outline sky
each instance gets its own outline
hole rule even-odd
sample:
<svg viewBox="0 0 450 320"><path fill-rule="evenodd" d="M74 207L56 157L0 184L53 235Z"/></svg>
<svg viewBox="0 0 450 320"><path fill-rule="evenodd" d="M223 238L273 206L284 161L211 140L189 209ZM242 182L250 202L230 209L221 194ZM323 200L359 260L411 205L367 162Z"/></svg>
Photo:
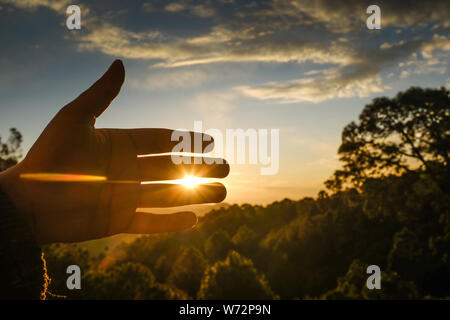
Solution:
<svg viewBox="0 0 450 320"><path fill-rule="evenodd" d="M57 111L91 85L116 58L123 59L127 77L120 94L109 108L97 121L96 127L128 128L155 127L193 129L195 121L201 120L204 129L279 129L279 171L273 175L261 175L259 164L232 164L230 175L223 181L228 190L226 202L235 203L265 204L286 198L296 199L315 195L324 188L323 183L339 166L337 151L344 125L357 120L362 108L377 96L391 96L412 86L431 87L450 86L449 58L450 50L450 1L366 1L298 0L245 1L231 0L203 1L183 0L136 1L0 0L0 136L7 136L9 128L16 127L24 136L23 150L24 155ZM74 4L81 8L81 30L70 30L66 27L67 7ZM381 8L381 29L368 29L366 8L374 3Z"/></svg>

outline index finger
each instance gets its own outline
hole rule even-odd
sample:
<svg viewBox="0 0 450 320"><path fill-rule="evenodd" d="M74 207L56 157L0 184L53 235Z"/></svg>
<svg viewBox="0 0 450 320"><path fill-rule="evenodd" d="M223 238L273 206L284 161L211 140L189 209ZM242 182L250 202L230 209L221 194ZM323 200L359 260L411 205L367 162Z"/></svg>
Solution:
<svg viewBox="0 0 450 320"><path fill-rule="evenodd" d="M141 129L107 129L110 130L116 130L129 136L132 140L136 148L137 155L143 155L163 153L174 152L181 152L204 153L211 152L214 146L214 141L212 136L203 133L190 131L174 130L162 128L143 128ZM183 151L178 150L174 150L174 147L181 143L183 141Z"/></svg>

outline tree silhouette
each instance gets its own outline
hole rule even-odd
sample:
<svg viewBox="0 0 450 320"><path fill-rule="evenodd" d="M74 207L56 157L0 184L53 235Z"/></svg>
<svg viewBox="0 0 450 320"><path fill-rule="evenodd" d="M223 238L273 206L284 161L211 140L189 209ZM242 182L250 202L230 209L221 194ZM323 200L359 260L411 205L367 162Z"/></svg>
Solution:
<svg viewBox="0 0 450 320"><path fill-rule="evenodd" d="M101 257L82 249L84 244L58 244L45 247L51 293L66 295L70 298L113 299L184 299L188 298L215 299L294 299L316 298L337 299L399 299L450 298L450 189L448 168L449 110L448 90L412 88L392 99L379 98L365 108L359 124L352 123L344 129L340 153L345 165L332 182L336 192L321 192L317 198L304 198L297 201L286 199L264 206L244 204L230 206L211 211L203 216L195 229L182 233L172 233L139 237L131 242L125 242L104 254L116 257L108 264L100 264ZM65 268L70 264L78 264L82 270L82 290L67 290ZM381 290L369 290L366 285L367 276L366 269L370 263L381 267Z"/></svg>
<svg viewBox="0 0 450 320"><path fill-rule="evenodd" d="M237 250L247 256L254 255L257 249L258 241L258 236L256 232L251 229L246 225L242 225L236 232L232 238L232 242Z"/></svg>
<svg viewBox="0 0 450 320"><path fill-rule="evenodd" d="M211 261L215 261L223 259L226 257L230 249L232 249L233 244L228 233L222 230L218 230L211 235L207 240L205 244L205 252L207 256Z"/></svg>
<svg viewBox="0 0 450 320"><path fill-rule="evenodd" d="M207 262L202 253L197 248L185 248L175 262L168 279L168 282L185 291L194 299L200 286L200 282L207 267Z"/></svg>
<svg viewBox="0 0 450 320"><path fill-rule="evenodd" d="M2 142L2 138L0 136L0 172L3 171L17 163L21 157L21 152L20 148L22 141L22 135L16 128L10 128L10 134L6 142Z"/></svg>
<svg viewBox="0 0 450 320"><path fill-rule="evenodd" d="M338 190L347 182L359 186L369 177L375 177L395 173L402 173L416 169L432 171L436 163L445 167L448 173L450 169L449 157L450 147L450 91L444 88L438 89L425 89L412 87L406 91L398 93L395 98L382 97L374 99L372 103L365 106L359 117L359 123L352 122L345 127L342 134L342 143L338 150L340 160L344 162L343 169L335 172L334 177L326 182L327 189Z"/></svg>
<svg viewBox="0 0 450 320"><path fill-rule="evenodd" d="M99 262L94 258L91 255L88 250L76 244L64 244L56 243L46 247L44 256L46 261L47 271L50 276L50 292L69 297L72 297L79 290L69 290L67 287L66 282L68 275L66 271L68 266L73 265L79 266L83 275L88 270Z"/></svg>
<svg viewBox="0 0 450 320"><path fill-rule="evenodd" d="M186 299L186 294L181 291L164 284L156 283L155 279L151 271L146 267L140 264L128 262L115 267L107 271L97 271L89 272L82 278L83 290L79 290L80 298L91 299Z"/></svg>
<svg viewBox="0 0 450 320"><path fill-rule="evenodd" d="M382 272L381 276L382 286L380 290L373 289L373 290L368 289L366 285L367 276L366 271L368 265L356 258L351 264L345 276L339 278L337 287L323 295L322 298L327 299L394 299L417 299L418 295L417 290L413 282L405 281L395 272Z"/></svg>
<svg viewBox="0 0 450 320"><path fill-rule="evenodd" d="M207 270L205 276L202 281L198 297L201 299L272 299L276 298L275 294L271 290L264 276L257 271L251 260L241 256L235 251L231 251L224 261L219 261Z"/></svg>

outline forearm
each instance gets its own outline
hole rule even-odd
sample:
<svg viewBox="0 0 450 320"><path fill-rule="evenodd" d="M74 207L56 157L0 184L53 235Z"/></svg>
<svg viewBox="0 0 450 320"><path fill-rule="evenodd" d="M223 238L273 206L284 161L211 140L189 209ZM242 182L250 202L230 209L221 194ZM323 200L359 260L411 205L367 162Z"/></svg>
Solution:
<svg viewBox="0 0 450 320"><path fill-rule="evenodd" d="M27 194L26 189L26 185L21 181L19 172L24 169L23 161L4 171L0 172L0 188L7 196L10 201L13 205L15 211L27 225L32 232L35 232L34 227L35 229L34 220L32 214L32 206L30 200L25 195Z"/></svg>
<svg viewBox="0 0 450 320"><path fill-rule="evenodd" d="M2 173L0 180L0 270L2 277L0 280L0 299L40 299L41 293L45 293L45 281L43 269L43 261L41 251L35 240L35 236L31 230L29 224L20 213L7 191L8 186Z"/></svg>

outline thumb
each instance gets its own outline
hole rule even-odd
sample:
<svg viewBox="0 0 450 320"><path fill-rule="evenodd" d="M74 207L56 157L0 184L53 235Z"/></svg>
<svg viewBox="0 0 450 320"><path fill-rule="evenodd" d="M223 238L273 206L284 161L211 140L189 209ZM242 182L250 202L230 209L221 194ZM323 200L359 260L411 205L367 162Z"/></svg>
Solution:
<svg viewBox="0 0 450 320"><path fill-rule="evenodd" d="M98 80L88 89L66 106L71 117L75 117L76 120L82 120L93 121L104 112L119 93L125 77L125 70L121 60L115 60L103 76Z"/></svg>

